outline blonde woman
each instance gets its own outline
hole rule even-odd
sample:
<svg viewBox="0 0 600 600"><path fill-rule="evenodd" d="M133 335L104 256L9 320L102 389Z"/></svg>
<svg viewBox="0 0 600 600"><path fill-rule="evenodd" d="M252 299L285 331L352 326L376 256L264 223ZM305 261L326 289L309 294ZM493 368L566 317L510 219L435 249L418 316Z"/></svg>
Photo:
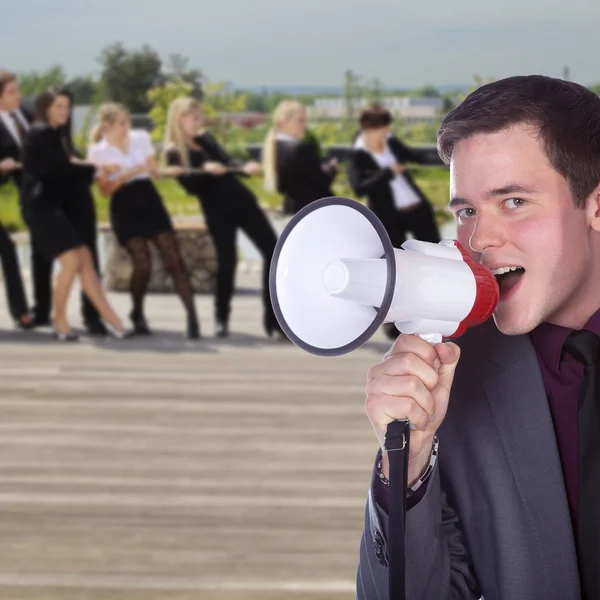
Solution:
<svg viewBox="0 0 600 600"><path fill-rule="evenodd" d="M110 197L110 211L111 223L118 241L130 254L133 264L131 287L133 306L130 316L137 334L151 334L145 317L143 305L151 274L150 240L157 248L165 266L169 271L187 314L187 338L200 339L200 331L191 283L180 254L173 226L162 199L152 180L159 172L154 150L149 134L143 130L131 130L129 112L121 105L109 103L100 107L97 127L92 131L88 156L90 160L115 163L121 166L121 171L111 176L101 173L97 178L98 187L103 194Z"/></svg>
<svg viewBox="0 0 600 600"><path fill-rule="evenodd" d="M322 163L311 147L303 140L306 133L307 125L306 110L302 104L293 100L285 100L278 105L273 114L273 126L267 135L264 143L262 161L265 178L265 186L268 191L277 191L284 196L284 213L288 215L294 214L314 200L334 195L331 186L337 171L337 164L335 160Z"/></svg>
<svg viewBox="0 0 600 600"><path fill-rule="evenodd" d="M235 175L250 176L260 172L260 164L253 162L239 163L230 156L209 132L200 132L203 125L203 116L199 103L192 98L177 98L169 107L167 123L163 145L163 164L181 168L185 171L191 168L204 170L202 174L181 174L178 179L183 188L190 194L198 198L217 253L218 265L215 305L215 334L222 338L229 334L229 320L233 293L237 254L236 249L236 234L238 229L243 230L256 246L263 257L263 281L264 329L269 336L283 336L274 314L270 299L268 281L270 264L276 243L276 233L259 205L256 197Z"/></svg>

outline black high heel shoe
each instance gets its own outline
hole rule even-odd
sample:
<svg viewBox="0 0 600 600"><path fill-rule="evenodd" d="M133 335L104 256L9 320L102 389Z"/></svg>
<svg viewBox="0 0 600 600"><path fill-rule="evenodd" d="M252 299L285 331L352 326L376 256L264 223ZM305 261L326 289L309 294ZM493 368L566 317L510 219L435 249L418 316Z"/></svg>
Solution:
<svg viewBox="0 0 600 600"><path fill-rule="evenodd" d="M200 328L198 320L195 315L189 315L187 323L187 330L186 335L188 339L193 340L197 340L201 338Z"/></svg>
<svg viewBox="0 0 600 600"><path fill-rule="evenodd" d="M283 341L289 341L289 339L286 335L276 319L274 318L265 318L264 324L264 328L267 335L270 338Z"/></svg>
<svg viewBox="0 0 600 600"><path fill-rule="evenodd" d="M133 329L136 335L151 335L152 333L145 318L143 314L138 314L133 311L130 314L130 319L133 325Z"/></svg>
<svg viewBox="0 0 600 600"><path fill-rule="evenodd" d="M26 313L22 315L17 319L15 319L15 327L24 330L29 330L35 328L35 321L34 316L30 313ZM29 321L22 320L27 317L29 317Z"/></svg>
<svg viewBox="0 0 600 600"><path fill-rule="evenodd" d="M222 321L216 318L214 328L216 337L229 337L229 329L227 321Z"/></svg>

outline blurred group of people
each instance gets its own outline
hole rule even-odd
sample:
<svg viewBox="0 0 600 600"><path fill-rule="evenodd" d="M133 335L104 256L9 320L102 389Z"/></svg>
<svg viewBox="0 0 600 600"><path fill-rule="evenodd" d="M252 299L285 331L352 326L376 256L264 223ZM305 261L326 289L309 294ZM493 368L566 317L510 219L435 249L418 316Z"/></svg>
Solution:
<svg viewBox="0 0 600 600"><path fill-rule="evenodd" d="M22 100L16 75L0 70L0 185L11 178L19 189L21 215L30 233L34 305L29 309L14 243L0 222L0 253L9 308L16 325L24 329L51 325L56 340L73 341L80 339L67 318L67 304L75 279L79 279L82 291L81 308L84 325L90 335L109 335L117 339L152 333L144 306L151 275L150 244L154 244L172 278L186 315L185 335L191 340L202 337L191 282L179 249L172 221L154 180L172 176L198 200L215 247L218 263L214 309L214 334L228 336L237 258L236 235L240 228L260 251L263 261L263 326L267 336L286 339L273 311L269 291L269 269L278 236L254 194L241 180L264 173L264 186L284 196L284 213L291 216L316 199L333 196L332 185L340 166L336 160L322 161L305 138L308 120L304 106L295 101L284 100L274 112L273 125L264 143L261 163L236 161L203 126L202 106L191 97L177 98L169 107L164 137L158 156L147 131L132 128L128 109L114 102L100 106L96 126L92 129L86 157L76 148L72 136L73 97L68 90L52 87L34 99ZM390 133L391 115L383 108L374 105L362 113L348 168L349 181L357 196L367 196L368 205L381 220L397 248L409 232L420 240L439 242L432 206L405 169L405 162L420 162L417 154ZM128 327L114 311L102 287L97 251L97 226L92 185L110 200L110 222L117 241L129 254L133 266L130 284L132 304ZM52 287L53 264L61 265Z"/></svg>

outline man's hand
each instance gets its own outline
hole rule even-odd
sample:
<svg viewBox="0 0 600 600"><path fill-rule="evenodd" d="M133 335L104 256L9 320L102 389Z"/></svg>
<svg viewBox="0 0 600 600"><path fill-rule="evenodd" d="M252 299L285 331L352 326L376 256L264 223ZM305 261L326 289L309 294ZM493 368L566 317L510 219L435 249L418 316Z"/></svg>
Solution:
<svg viewBox="0 0 600 600"><path fill-rule="evenodd" d="M409 485L419 478L429 461L434 436L446 414L451 387L461 351L456 344L449 342L433 345L417 336L402 334L396 340L384 360L370 369L367 378L365 410L380 443L383 447L388 424L395 420L408 419L416 429L411 429L408 475ZM389 475L387 453L383 452L383 475Z"/></svg>
<svg viewBox="0 0 600 600"><path fill-rule="evenodd" d="M14 170L19 169L23 166L12 158L7 158L0 161L0 172L4 174Z"/></svg>

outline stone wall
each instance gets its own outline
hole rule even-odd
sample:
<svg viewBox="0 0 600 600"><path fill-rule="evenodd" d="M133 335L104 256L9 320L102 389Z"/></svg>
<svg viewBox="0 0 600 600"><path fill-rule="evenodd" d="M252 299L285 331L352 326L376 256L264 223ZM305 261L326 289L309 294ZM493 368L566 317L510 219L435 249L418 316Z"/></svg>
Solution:
<svg viewBox="0 0 600 600"><path fill-rule="evenodd" d="M214 292L217 263L215 251L211 236L203 223L194 222L189 224L175 223L177 238L182 256L187 269L190 274L194 291L200 293L210 293ZM110 291L128 292L132 269L132 264L128 253L118 245L109 227L101 226L106 236L108 248L103 274L103 282L106 289ZM153 244L150 245L152 264L152 273L148 292L169 293L174 291L171 277L165 269L159 254Z"/></svg>

